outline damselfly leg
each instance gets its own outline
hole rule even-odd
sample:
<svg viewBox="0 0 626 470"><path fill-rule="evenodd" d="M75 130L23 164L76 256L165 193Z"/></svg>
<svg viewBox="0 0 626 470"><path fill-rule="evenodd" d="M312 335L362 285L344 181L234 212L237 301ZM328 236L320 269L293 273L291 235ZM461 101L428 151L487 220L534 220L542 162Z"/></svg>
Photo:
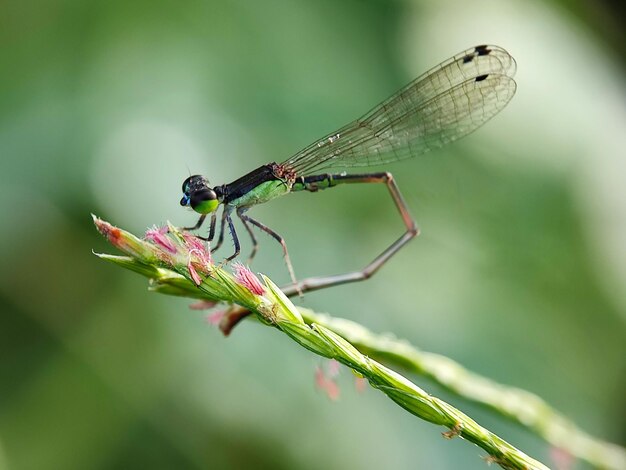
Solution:
<svg viewBox="0 0 626 470"><path fill-rule="evenodd" d="M419 234L419 229L409 211L407 206L391 173L384 172L378 173L355 175L348 175L344 174L334 175L330 174L310 176L301 178L301 182L304 186L304 190L314 192L324 188L332 187L340 184L357 183L385 183L407 230L402 235L363 269L342 274L307 278L284 287L283 291L290 296L342 284L356 282L368 279L374 274L395 254L407 243L413 238Z"/></svg>
<svg viewBox="0 0 626 470"><path fill-rule="evenodd" d="M286 264L291 278L292 284L297 289L293 292L301 295L303 292L298 289L298 282L295 276L295 273L292 265L284 238L270 228L258 221L245 214L248 208L242 208L237 210L237 214L248 231L252 239L253 245L253 251L250 257L249 262L251 261L257 250L257 244L255 236L253 234L251 228L247 225L249 223L257 227L274 238L281 245Z"/></svg>
<svg viewBox="0 0 626 470"><path fill-rule="evenodd" d="M201 227L203 223L206 218L206 214L202 214L199 219L195 225L190 227L183 227L182 230L187 231L193 231L197 230Z"/></svg>

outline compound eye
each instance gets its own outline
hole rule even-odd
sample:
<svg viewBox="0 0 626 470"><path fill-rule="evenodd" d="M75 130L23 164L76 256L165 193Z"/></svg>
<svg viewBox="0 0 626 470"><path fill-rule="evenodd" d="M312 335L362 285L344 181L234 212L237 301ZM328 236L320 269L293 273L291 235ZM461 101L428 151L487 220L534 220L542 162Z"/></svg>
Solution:
<svg viewBox="0 0 626 470"><path fill-rule="evenodd" d="M184 180L184 181L182 185L182 192L186 194L187 194L189 189L190 183L193 177L194 176L191 176Z"/></svg>
<svg viewBox="0 0 626 470"><path fill-rule="evenodd" d="M211 189L206 189L194 192L190 197L190 204L193 210L201 214L208 214L212 212L216 209L219 204L216 193Z"/></svg>

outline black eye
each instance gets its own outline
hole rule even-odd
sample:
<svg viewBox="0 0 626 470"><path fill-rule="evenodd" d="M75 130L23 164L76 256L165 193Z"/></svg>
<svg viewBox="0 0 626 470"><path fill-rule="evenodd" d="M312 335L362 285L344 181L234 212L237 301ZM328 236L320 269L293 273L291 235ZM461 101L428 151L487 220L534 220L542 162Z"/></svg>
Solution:
<svg viewBox="0 0 626 470"><path fill-rule="evenodd" d="M189 189L189 186L191 181L194 176L191 176L186 179L185 180L182 185L182 191L183 193L187 193Z"/></svg>
<svg viewBox="0 0 626 470"><path fill-rule="evenodd" d="M208 180L201 175L192 175L186 179L183 183L182 188L183 193L189 194L195 191L204 189L204 188L208 187Z"/></svg>
<svg viewBox="0 0 626 470"><path fill-rule="evenodd" d="M188 198L190 202L191 208L195 208L201 204L210 201L217 200L217 195L213 190L209 189L204 190L196 191Z"/></svg>

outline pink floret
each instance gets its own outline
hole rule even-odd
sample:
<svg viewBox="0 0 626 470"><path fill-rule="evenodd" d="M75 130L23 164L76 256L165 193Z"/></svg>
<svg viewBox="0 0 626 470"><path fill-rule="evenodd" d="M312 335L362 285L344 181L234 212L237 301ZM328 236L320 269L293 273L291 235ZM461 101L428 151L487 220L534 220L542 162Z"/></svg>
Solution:
<svg viewBox="0 0 626 470"><path fill-rule="evenodd" d="M167 227L155 227L147 230L145 235L145 239L150 241L164 250L174 255L178 250L172 241L167 235L168 231Z"/></svg>
<svg viewBox="0 0 626 470"><path fill-rule="evenodd" d="M214 312L206 316L206 320L209 324L214 325L219 325L222 320L225 316L226 312L225 310L220 310L215 312Z"/></svg>
<svg viewBox="0 0 626 470"><path fill-rule="evenodd" d="M187 262L187 267L189 271L191 277L193 281L196 285L200 285L202 283L202 279L199 275L192 263L191 259Z"/></svg>
<svg viewBox="0 0 626 470"><path fill-rule="evenodd" d="M196 302L189 305L190 310L206 310L214 307L217 303L216 301L208 300L200 300Z"/></svg>
<svg viewBox="0 0 626 470"><path fill-rule="evenodd" d="M245 287L249 290L254 294L259 295L263 295L265 291L264 287L256 276L247 267L240 263L234 263L233 267L235 271L235 278L239 284Z"/></svg>
<svg viewBox="0 0 626 470"><path fill-rule="evenodd" d="M332 379L326 376L324 372L321 367L316 367L315 376L315 380L317 387L325 392L329 399L336 401L340 398L340 389L337 383Z"/></svg>

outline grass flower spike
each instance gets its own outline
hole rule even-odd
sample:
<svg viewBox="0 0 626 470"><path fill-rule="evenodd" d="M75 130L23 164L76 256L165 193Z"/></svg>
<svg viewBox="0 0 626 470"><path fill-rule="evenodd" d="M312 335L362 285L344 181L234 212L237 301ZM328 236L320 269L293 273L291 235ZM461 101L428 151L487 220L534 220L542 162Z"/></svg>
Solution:
<svg viewBox="0 0 626 470"><path fill-rule="evenodd" d="M95 254L100 258L150 278L150 289L155 292L185 297L201 301L200 306L209 307L218 303L226 303L231 307L211 315L209 321L217 323L226 335L238 322L251 314L263 323L284 333L301 346L319 355L351 368L360 381L359 386L367 382L409 412L423 420L448 429L442 435L456 443L457 437L473 443L487 452L485 460L507 469L548 469L543 464L525 454L451 405L431 395L394 370L374 359L376 357L426 375L445 386L446 369L438 369L438 362L422 363L419 354L408 345L386 337L377 336L358 324L296 308L289 298L269 279L261 274L261 280L242 264L233 264L234 274L212 263L209 250L199 240L172 226L149 229L143 240L94 216L94 222L99 231L126 256ZM567 447L567 440L559 439L559 446L599 467L618 470L626 468L626 452L621 447L595 440L572 425L562 428L561 436L569 434L572 442L585 442L590 445L580 451L576 446ZM333 380L337 366L332 364L328 378L320 369L316 375L317 384L334 400L339 392ZM485 404L505 418L516 420L514 413L501 410L500 404L468 394L467 398ZM481 389L496 393L503 387L481 378ZM552 433L543 435L545 423L534 431L556 446ZM554 412L554 421L548 421L547 425L560 426L566 421ZM460 384L457 394L464 396L466 388ZM467 373L468 380L478 380ZM527 392L520 397L532 396Z"/></svg>

